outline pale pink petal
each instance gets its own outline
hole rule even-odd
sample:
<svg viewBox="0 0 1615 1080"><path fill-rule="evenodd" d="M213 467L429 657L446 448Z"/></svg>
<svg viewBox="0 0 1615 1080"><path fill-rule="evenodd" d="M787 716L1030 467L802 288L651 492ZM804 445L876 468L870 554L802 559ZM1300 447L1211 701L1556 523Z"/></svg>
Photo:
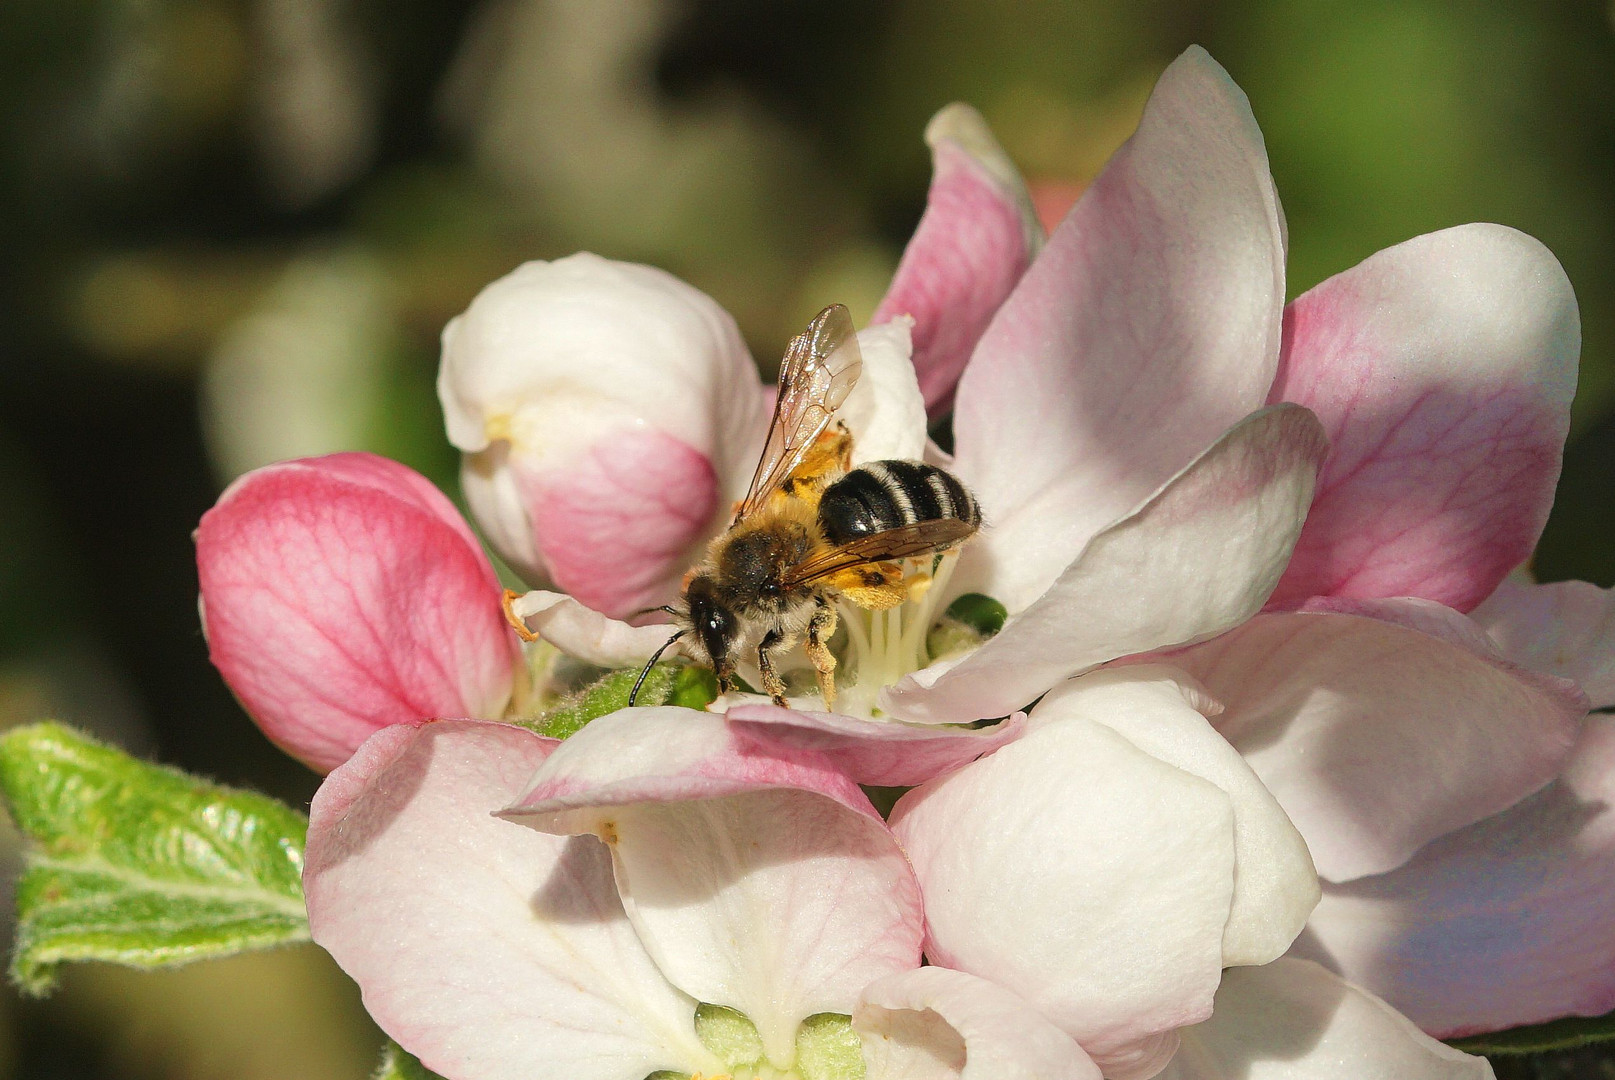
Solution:
<svg viewBox="0 0 1615 1080"><path fill-rule="evenodd" d="M1598 713L1588 717L1576 748L1558 781L1510 809L1434 841L1393 873L1328 888L1297 948L1378 993L1432 1034L1447 1038L1536 1023L1568 1015L1597 1016L1615 1010L1615 822L1615 717Z"/></svg>
<svg viewBox="0 0 1615 1080"><path fill-rule="evenodd" d="M511 798L556 744L515 726L447 721L380 731L326 781L312 804L304 880L312 935L360 985L367 1010L384 1031L435 1071L456 1080L528 1080L541 1075L596 1080L639 1080L657 1069L717 1073L717 1064L694 1037L694 1001L669 986L641 945L616 896L607 850L591 837L551 837L491 815Z"/></svg>
<svg viewBox="0 0 1615 1080"><path fill-rule="evenodd" d="M513 600L512 610L527 628L568 656L602 667L616 669L641 665L665 643L674 630L666 624L638 626L610 618L570 596L536 589ZM680 646L676 644L663 655L668 658L677 655Z"/></svg>
<svg viewBox="0 0 1615 1080"><path fill-rule="evenodd" d="M1001 632L947 671L920 671L882 693L881 707L898 718L926 722L953 722L1005 715L1023 706L1060 679L1120 656L1202 639L1237 625L1259 609L1284 567L1313 490L1315 471L1327 449L1315 419L1302 408L1265 409L1241 422L1132 514L1097 535L1040 599L1008 621Z"/></svg>
<svg viewBox="0 0 1615 1080"><path fill-rule="evenodd" d="M1227 634L1167 658L1200 680L1227 708L1215 723L1242 754L1302 831L1322 876L1338 882L1392 869L1433 838L1511 805L1554 777L1575 739L1586 702L1570 684L1524 671L1451 638L1439 637L1374 617L1321 613L1265 613Z"/></svg>
<svg viewBox="0 0 1615 1080"><path fill-rule="evenodd" d="M900 800L890 820L921 881L928 925L926 952L931 962L969 972L1015 990L1096 1058L1136 1059L1135 1049L1173 1029L1205 1018L1223 966L1223 942L1235 891L1235 811L1223 789L1141 750L1116 730L1055 705L1056 720L1034 725L1026 736L946 776L916 788Z"/></svg>
<svg viewBox="0 0 1615 1080"><path fill-rule="evenodd" d="M1056 688L1037 706L1035 725L1070 716L1082 716L1113 729L1141 750L1169 764L1214 783L1228 795L1234 812L1236 871L1234 896L1223 938L1223 966L1264 964L1284 954L1304 925L1321 892L1306 843L1279 804L1235 748L1212 727L1203 713L1204 692L1176 670L1154 664L1097 671Z"/></svg>
<svg viewBox="0 0 1615 1080"><path fill-rule="evenodd" d="M897 721L884 722L837 714L794 710L761 704L732 707L726 714L730 722L754 732L770 744L818 750L858 784L885 786L914 786L992 751L1020 736L1025 724L1025 713L1018 713L991 727L979 728L907 724Z"/></svg>
<svg viewBox="0 0 1615 1080"><path fill-rule="evenodd" d="M1287 313L1284 355L1269 400L1300 402L1320 414L1333 448L1291 566L1273 601L1287 607L1316 594L1359 597L1420 596L1467 612L1532 551L1552 503L1575 385L1580 337L1576 302L1568 280L1552 254L1536 240L1500 225L1473 224L1419 237L1377 254L1296 299Z"/></svg>
<svg viewBox="0 0 1615 1080"><path fill-rule="evenodd" d="M536 586L559 585L616 617L667 599L699 540L719 527L729 500L738 496L752 472L766 420L764 395L756 370L732 319L711 298L660 270L582 253L552 262L531 262L490 285L445 329L438 387L450 440L466 453L463 485L474 514L501 555Z"/></svg>
<svg viewBox="0 0 1615 1080"><path fill-rule="evenodd" d="M907 314L915 319L914 363L927 408L933 416L945 415L952 407L954 389L968 359L997 308L1010 293L1043 239L1021 178L977 111L957 102L940 110L927 127L925 136L933 155L933 176L926 210L906 249L890 287L871 320L876 325Z"/></svg>
<svg viewBox="0 0 1615 1080"><path fill-rule="evenodd" d="M1100 1080L1100 1070L1071 1038L1054 1026L1009 990L962 972L931 966L883 978L866 988L852 1021L862 1040L868 1080Z"/></svg>
<svg viewBox="0 0 1615 1080"><path fill-rule="evenodd" d="M714 714L674 708L626 710L594 721L562 746L536 774L529 793L507 813L546 831L594 833L611 847L620 894L632 921L668 979L697 1000L736 1008L756 1023L769 1059L781 1069L791 1066L798 1026L807 1016L821 1012L851 1013L861 989L875 978L918 966L923 919L918 886L896 842L865 797L821 756L805 750L767 750Z"/></svg>
<svg viewBox="0 0 1615 1080"><path fill-rule="evenodd" d="M568 462L567 467L530 475L516 469L518 483L524 481L533 520L532 534L547 563L550 580L588 606L618 619L677 598L682 573L699 558L703 543L714 531L714 518L722 503L719 480L707 456L663 432L647 430L623 433L598 442Z"/></svg>
<svg viewBox="0 0 1615 1080"><path fill-rule="evenodd" d="M1163 73L1134 136L1086 191L990 324L959 384L955 422L957 471L979 498L991 529L965 552L959 582L1000 598L1012 612L1025 607L1048 587L1098 529L1125 513L1177 472L1235 422L1263 404L1279 354L1284 283L1280 219L1263 143L1244 95L1203 49L1190 48Z"/></svg>
<svg viewBox="0 0 1615 1080"><path fill-rule="evenodd" d="M1474 620L1493 638L1505 656L1522 666L1575 681L1587 695L1592 708L1601 709L1615 705L1615 590L1601 589L1587 582L1570 581L1539 585L1505 579L1492 596L1472 613Z"/></svg>
<svg viewBox="0 0 1615 1080"><path fill-rule="evenodd" d="M1383 1001L1311 963L1286 958L1262 967L1231 970L1222 981L1211 1020L1181 1033L1182 1047L1160 1080L1373 1080L1491 1080L1493 1071L1485 1059L1464 1054L1429 1037Z"/></svg>
<svg viewBox="0 0 1615 1080"><path fill-rule="evenodd" d="M212 660L249 713L276 744L322 772L336 767L379 726L436 716L500 717L508 701L518 649L500 610L500 587L487 559L446 498L405 467L370 455L344 454L271 465L236 480L201 520L196 538L203 621Z"/></svg>

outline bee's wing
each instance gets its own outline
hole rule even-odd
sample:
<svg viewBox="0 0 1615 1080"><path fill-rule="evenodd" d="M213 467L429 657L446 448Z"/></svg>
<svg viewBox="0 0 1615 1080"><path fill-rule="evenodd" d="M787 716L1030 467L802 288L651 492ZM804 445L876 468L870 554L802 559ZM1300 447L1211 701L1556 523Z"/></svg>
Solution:
<svg viewBox="0 0 1615 1080"><path fill-rule="evenodd" d="M796 469L858 380L863 363L847 307L838 304L825 307L801 334L792 339L781 365L778 397L765 445L750 487L735 516L735 523L757 510Z"/></svg>
<svg viewBox="0 0 1615 1080"><path fill-rule="evenodd" d="M870 534L816 555L792 568L784 583L788 586L802 584L860 565L917 556L945 549L969 537L977 527L958 518L939 518Z"/></svg>

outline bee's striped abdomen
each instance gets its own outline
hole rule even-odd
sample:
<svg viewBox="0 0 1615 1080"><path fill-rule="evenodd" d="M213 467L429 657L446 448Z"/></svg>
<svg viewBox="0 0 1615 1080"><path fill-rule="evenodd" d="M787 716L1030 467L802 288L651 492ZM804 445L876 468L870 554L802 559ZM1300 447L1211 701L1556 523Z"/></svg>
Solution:
<svg viewBox="0 0 1615 1080"><path fill-rule="evenodd" d="M818 521L828 541L836 546L864 536L926 521L955 518L979 527L980 515L976 502L964 486L947 471L922 463L899 460L884 460L861 465L833 483L824 492L818 508Z"/></svg>

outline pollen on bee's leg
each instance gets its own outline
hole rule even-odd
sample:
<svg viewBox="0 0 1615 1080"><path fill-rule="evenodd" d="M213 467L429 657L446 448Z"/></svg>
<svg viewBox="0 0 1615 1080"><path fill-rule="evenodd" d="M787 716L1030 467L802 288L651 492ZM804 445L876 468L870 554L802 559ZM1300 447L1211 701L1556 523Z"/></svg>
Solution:
<svg viewBox="0 0 1615 1080"><path fill-rule="evenodd" d="M531 643L539 640L539 636L531 631L526 625L524 620L514 612L513 603L523 595L519 592L507 588L503 591L502 602L502 610L507 621L524 642Z"/></svg>

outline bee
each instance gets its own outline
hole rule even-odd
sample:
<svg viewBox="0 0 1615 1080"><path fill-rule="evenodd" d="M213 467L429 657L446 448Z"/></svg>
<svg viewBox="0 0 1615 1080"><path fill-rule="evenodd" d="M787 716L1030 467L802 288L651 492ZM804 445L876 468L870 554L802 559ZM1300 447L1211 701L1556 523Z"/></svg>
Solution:
<svg viewBox="0 0 1615 1080"><path fill-rule="evenodd" d="M837 626L836 597L878 611L902 603L914 579L905 576L901 560L944 552L964 542L978 530L982 519L976 501L960 481L946 471L920 462L886 459L851 468L852 436L834 417L860 377L862 360L847 308L838 304L823 309L802 333L793 338L782 361L775 410L754 476L727 529L710 543L704 561L685 576L680 604L664 606L678 629L647 663L630 695L630 706L657 659L678 639L692 634L716 675L721 693L733 692L737 659L753 648L764 689L776 705L786 705L785 686L777 672L774 658L806 635L805 649L827 708L834 706L836 660L827 645Z"/></svg>

